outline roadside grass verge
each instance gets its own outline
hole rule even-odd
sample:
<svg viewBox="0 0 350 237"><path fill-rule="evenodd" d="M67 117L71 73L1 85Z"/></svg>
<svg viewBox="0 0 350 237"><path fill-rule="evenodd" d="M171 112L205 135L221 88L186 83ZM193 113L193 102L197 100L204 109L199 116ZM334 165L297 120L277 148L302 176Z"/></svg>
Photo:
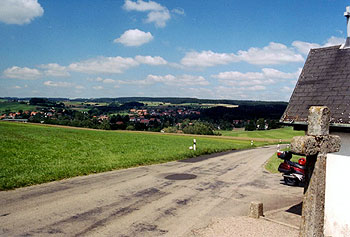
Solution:
<svg viewBox="0 0 350 237"><path fill-rule="evenodd" d="M283 127L283 128L267 130L246 131L219 131L222 135L223 136L244 137L251 138L262 138L287 140L289 141L295 136L301 136L305 135L304 131L294 131L292 127Z"/></svg>
<svg viewBox="0 0 350 237"><path fill-rule="evenodd" d="M82 175L151 164L160 163L229 150L251 148L250 141L244 141L228 139L190 136L177 136L166 134L134 133L118 131L88 130L46 126L5 122L0 122L0 190L6 190ZM193 142L193 138L197 138L197 151L189 150ZM256 141L253 146L261 146L273 143Z"/></svg>

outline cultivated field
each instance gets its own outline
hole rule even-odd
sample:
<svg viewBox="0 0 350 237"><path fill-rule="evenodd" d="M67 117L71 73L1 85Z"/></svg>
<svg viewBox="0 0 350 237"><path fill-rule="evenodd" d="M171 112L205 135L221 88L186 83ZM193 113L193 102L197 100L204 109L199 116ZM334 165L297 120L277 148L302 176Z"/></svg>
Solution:
<svg viewBox="0 0 350 237"><path fill-rule="evenodd" d="M26 111L26 110L35 111L38 106L29 105L25 104L23 104L16 102L0 101L0 116L3 112L4 114L6 110L8 110L12 112L18 112L19 110Z"/></svg>
<svg viewBox="0 0 350 237"><path fill-rule="evenodd" d="M234 131L220 131L223 137L224 136L229 136L245 138L260 138L275 139L290 140L295 136L301 136L305 135L304 131L294 131L292 127L284 127L284 128L268 130L247 131L242 130Z"/></svg>
<svg viewBox="0 0 350 237"><path fill-rule="evenodd" d="M92 130L44 126L40 125L0 122L0 134L2 134L0 141L0 190L10 189L67 178L75 176L137 166L172 161L221 151L237 149L251 148L250 141L244 141L211 137L197 137L197 151L189 150L195 136L180 136L165 134L135 132ZM260 146L268 144L267 142L255 142L253 146Z"/></svg>

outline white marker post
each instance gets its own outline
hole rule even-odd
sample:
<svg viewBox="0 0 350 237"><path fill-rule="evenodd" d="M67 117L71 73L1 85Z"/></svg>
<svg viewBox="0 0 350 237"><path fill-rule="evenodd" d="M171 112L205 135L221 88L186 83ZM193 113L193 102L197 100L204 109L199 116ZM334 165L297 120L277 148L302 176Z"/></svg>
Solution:
<svg viewBox="0 0 350 237"><path fill-rule="evenodd" d="M196 151L196 139L193 139L193 150Z"/></svg>

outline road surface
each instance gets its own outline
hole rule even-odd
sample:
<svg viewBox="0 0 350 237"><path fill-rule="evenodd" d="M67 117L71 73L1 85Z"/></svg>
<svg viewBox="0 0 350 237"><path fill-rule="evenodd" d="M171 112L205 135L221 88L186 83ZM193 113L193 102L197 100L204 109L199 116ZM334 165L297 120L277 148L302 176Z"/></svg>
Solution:
<svg viewBox="0 0 350 237"><path fill-rule="evenodd" d="M192 236L194 230L205 227L212 218L230 217L247 215L250 201L256 200L264 202L264 210L276 209L294 204L301 200L302 188L282 185L280 174L270 174L264 170L263 164L276 150L276 145L254 149L203 156L186 160L156 165L134 168L75 178L0 193L0 236L148 236Z"/></svg>

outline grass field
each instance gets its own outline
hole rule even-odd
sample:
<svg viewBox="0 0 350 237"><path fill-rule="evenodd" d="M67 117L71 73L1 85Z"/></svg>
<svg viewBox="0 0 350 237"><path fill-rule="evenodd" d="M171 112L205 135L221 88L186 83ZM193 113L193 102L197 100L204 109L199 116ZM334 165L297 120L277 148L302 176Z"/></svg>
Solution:
<svg viewBox="0 0 350 237"><path fill-rule="evenodd" d="M17 102L9 102L5 101L7 102L0 102L0 114L4 113L6 110L10 110L10 112L18 112L20 110L27 111L25 110L36 111L37 106L29 105L25 104L21 104Z"/></svg>
<svg viewBox="0 0 350 237"><path fill-rule="evenodd" d="M142 133L137 133L117 131L90 130L56 127L49 127L40 125L0 122L0 190L4 190L57 180L75 176L137 166L164 162L192 157L200 155L234 149L250 148L250 141L229 140L215 138L197 137L197 151L189 150L194 137L188 136L177 136L164 134ZM254 142L255 147L264 145L268 142Z"/></svg>
<svg viewBox="0 0 350 237"><path fill-rule="evenodd" d="M268 130L252 131L246 131L242 130L236 131L218 131L224 136L242 137L257 138L266 138L275 139L290 140L295 136L301 136L305 135L303 131L294 131L292 127L284 127L284 128Z"/></svg>

